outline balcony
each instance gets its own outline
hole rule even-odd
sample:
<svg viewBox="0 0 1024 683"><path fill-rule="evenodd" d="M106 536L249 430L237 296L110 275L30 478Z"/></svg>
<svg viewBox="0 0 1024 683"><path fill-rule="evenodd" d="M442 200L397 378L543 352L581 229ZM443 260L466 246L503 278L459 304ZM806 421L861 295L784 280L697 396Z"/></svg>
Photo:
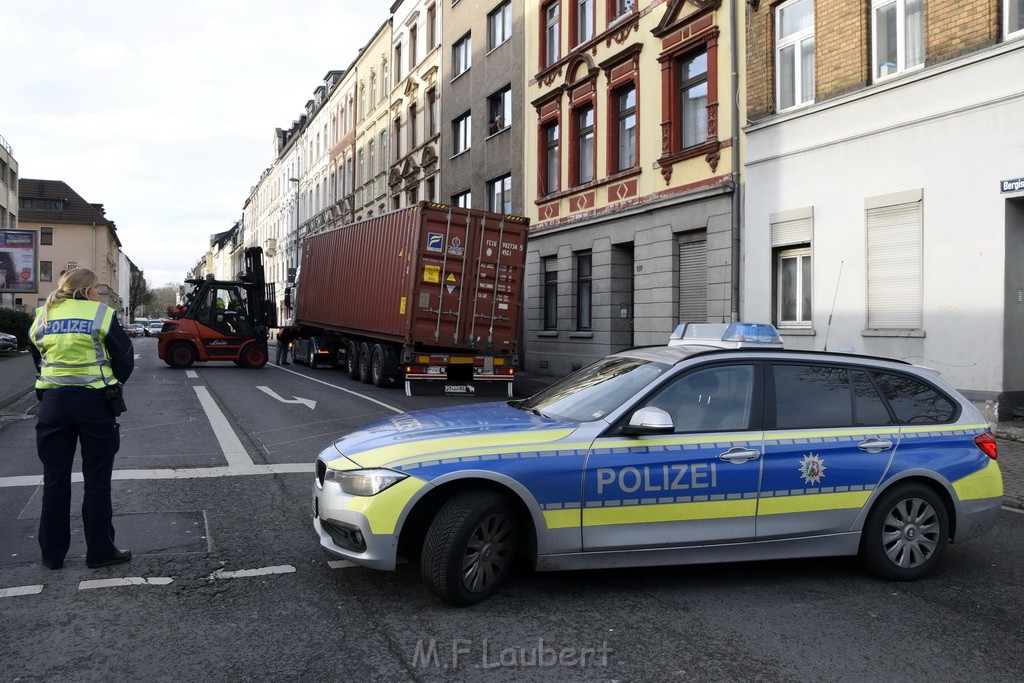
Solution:
<svg viewBox="0 0 1024 683"><path fill-rule="evenodd" d="M277 238L267 238L264 243L264 253L267 257L272 258L276 255L277 249Z"/></svg>

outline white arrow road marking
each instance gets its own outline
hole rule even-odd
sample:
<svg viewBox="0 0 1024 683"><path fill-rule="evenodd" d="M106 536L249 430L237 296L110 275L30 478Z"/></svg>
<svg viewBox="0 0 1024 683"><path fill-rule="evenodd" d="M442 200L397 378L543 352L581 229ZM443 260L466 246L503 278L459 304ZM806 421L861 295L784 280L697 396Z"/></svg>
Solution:
<svg viewBox="0 0 1024 683"><path fill-rule="evenodd" d="M43 590L43 585L27 585L0 589L0 598L14 597L19 596L37 594Z"/></svg>
<svg viewBox="0 0 1024 683"><path fill-rule="evenodd" d="M172 583L171 577L123 577L117 578L81 581L79 584L79 590L84 590L135 585L166 585Z"/></svg>
<svg viewBox="0 0 1024 683"><path fill-rule="evenodd" d="M282 397L277 394L267 386L257 386L256 388L262 391L278 401L288 404L301 404L305 405L311 409L315 409L316 401L314 400L296 397L290 400Z"/></svg>
<svg viewBox="0 0 1024 683"><path fill-rule="evenodd" d="M292 573L296 571L295 567L288 565L281 565L261 568L233 571L218 570L209 576L210 579L226 579L277 574Z"/></svg>

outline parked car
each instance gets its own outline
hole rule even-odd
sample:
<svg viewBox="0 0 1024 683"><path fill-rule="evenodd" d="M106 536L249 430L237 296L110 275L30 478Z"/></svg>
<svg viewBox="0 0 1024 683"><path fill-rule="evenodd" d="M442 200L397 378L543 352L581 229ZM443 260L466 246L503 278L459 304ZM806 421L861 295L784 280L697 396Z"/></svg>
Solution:
<svg viewBox="0 0 1024 683"><path fill-rule="evenodd" d="M148 325L147 330L147 336L155 336L161 332L163 325L162 321L158 320L151 320Z"/></svg>
<svg viewBox="0 0 1024 683"><path fill-rule="evenodd" d="M664 346L613 354L525 400L432 409L389 417L335 440L318 454L313 485L313 525L323 547L335 555L367 567L393 571L399 555L414 558L429 589L452 605L480 602L500 586L518 555L527 558L538 571L661 565L859 554L867 570L894 581L920 578L935 568L948 544L981 535L993 527L1003 499L996 444L987 421L973 405L931 371L904 362L857 355L756 348Z"/></svg>
<svg viewBox="0 0 1024 683"><path fill-rule="evenodd" d="M4 352L17 351L18 347L18 344L16 336L8 333L0 332L0 352Z"/></svg>
<svg viewBox="0 0 1024 683"><path fill-rule="evenodd" d="M141 323L130 323L124 328L129 337L140 337L145 335L145 329Z"/></svg>

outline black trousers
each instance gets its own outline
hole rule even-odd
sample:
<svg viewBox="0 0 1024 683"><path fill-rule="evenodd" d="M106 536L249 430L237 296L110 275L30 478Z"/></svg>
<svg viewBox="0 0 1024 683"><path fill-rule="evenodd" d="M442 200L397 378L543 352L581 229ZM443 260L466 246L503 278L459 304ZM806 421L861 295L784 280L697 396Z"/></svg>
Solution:
<svg viewBox="0 0 1024 683"><path fill-rule="evenodd" d="M102 390L77 387L61 387L43 392L37 420L37 449L44 471L42 510L39 531L39 542L43 559L60 564L70 548L70 516L72 471L77 443L81 444L84 497L82 511L88 562L100 562L111 557L116 551L112 521L111 478L114 458L120 446L119 427L109 408Z"/></svg>
<svg viewBox="0 0 1024 683"><path fill-rule="evenodd" d="M283 362L288 362L288 354L290 342L282 343L279 339L277 342L277 364L279 365Z"/></svg>

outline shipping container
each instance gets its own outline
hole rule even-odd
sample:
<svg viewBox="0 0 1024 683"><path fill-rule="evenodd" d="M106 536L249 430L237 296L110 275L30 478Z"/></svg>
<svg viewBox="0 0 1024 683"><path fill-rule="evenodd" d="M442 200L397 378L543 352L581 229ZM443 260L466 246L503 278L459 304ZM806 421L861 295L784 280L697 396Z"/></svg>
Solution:
<svg viewBox="0 0 1024 683"><path fill-rule="evenodd" d="M520 341L528 219L519 217L422 202L415 205L307 237L303 242L295 302L295 320L301 335L295 347L295 360L313 365L344 363L351 376L382 386L404 383L407 393L510 395Z"/></svg>

